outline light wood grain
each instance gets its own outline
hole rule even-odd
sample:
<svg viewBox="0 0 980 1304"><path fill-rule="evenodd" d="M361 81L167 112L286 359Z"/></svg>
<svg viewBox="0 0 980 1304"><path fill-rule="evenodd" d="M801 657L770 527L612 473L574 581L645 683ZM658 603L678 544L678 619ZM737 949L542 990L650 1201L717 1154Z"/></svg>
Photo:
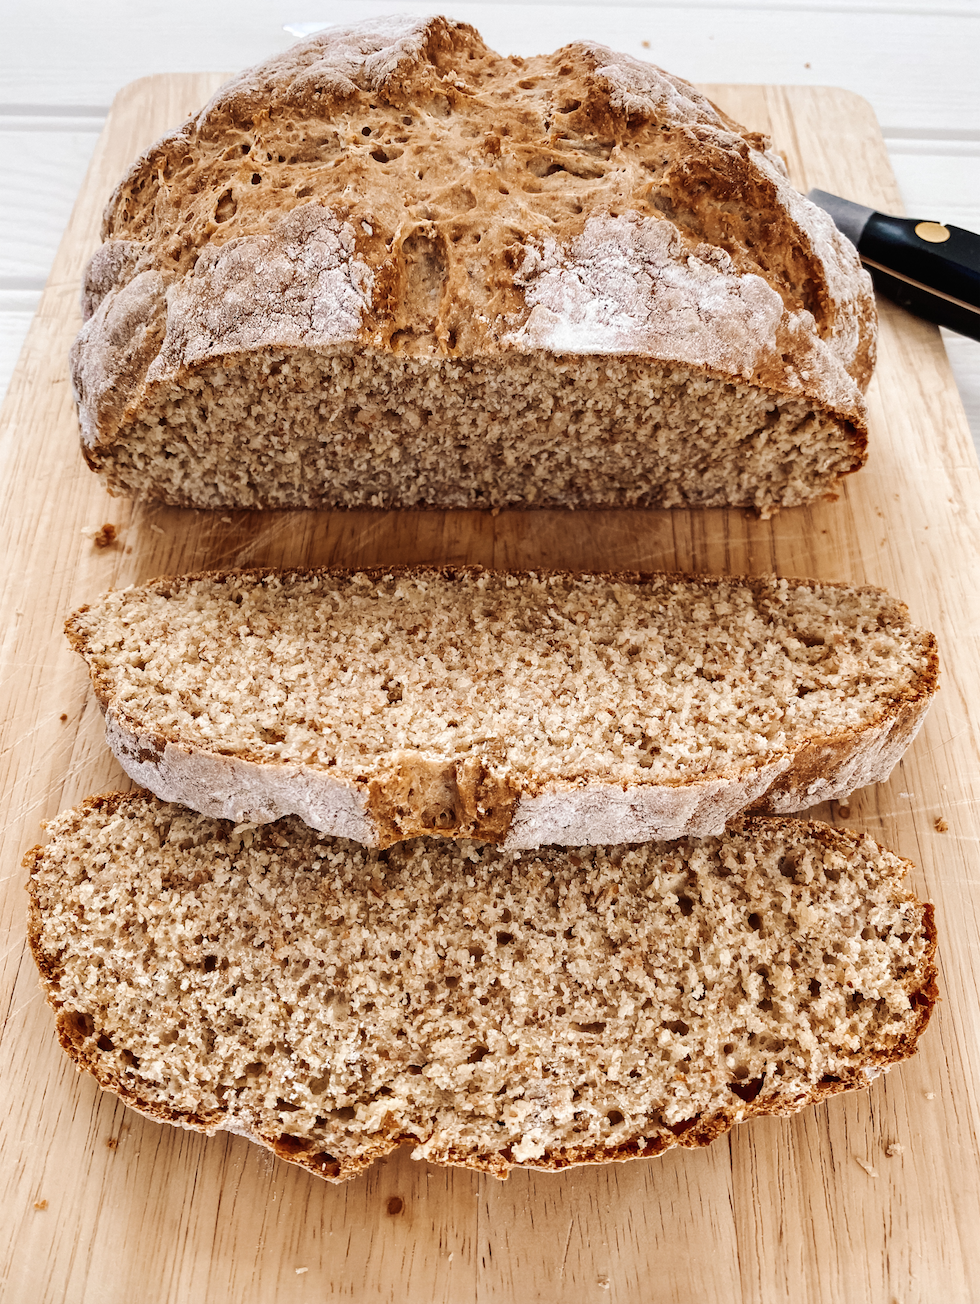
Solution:
<svg viewBox="0 0 980 1304"><path fill-rule="evenodd" d="M867 469L849 480L840 500L761 522L747 513L301 513L220 515L140 507L106 497L79 457L64 358L77 324L77 285L108 190L136 151L208 94L218 77L178 75L137 82L118 97L64 238L0 420L0 505L9 558L0 582L4 816L0 849L0 1208L0 1285L8 1304L196 1304L313 1301L614 1301L739 1304L791 1301L965 1304L980 1297L980 1158L980 1024L976 959L980 922L977 800L980 604L977 593L980 473L937 332L893 309L883 310L880 365L872 389L872 455ZM753 1121L710 1150L558 1175L516 1173L507 1183L415 1163L403 1152L345 1187L331 1187L237 1138L206 1139L142 1120L68 1067L25 949L21 855L38 837L38 821L83 796L120 783L82 667L60 634L65 613L107 587L202 565L442 561L787 573L879 583L908 600L915 618L938 632L944 687L922 733L890 782L854 795L849 820L916 862L916 888L937 903L944 999L918 1057L872 1087L794 1118ZM894 208L899 195L869 106L846 92L715 86L709 92L749 126L771 130L787 152L795 180ZM108 520L118 526L120 545L99 551L86 533ZM391 1195L404 1201L399 1215L386 1212Z"/></svg>

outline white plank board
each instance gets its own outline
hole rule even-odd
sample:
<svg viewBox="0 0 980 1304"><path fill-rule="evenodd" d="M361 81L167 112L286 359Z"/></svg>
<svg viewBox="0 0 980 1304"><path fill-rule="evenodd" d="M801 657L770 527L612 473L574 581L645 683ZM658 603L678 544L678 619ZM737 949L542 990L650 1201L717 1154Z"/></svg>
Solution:
<svg viewBox="0 0 980 1304"><path fill-rule="evenodd" d="M196 0L169 0L167 7L124 5L117 0L51 0L42 23L28 0L15 0L5 21L5 40L0 50L0 82L3 100L23 104L46 103L107 104L121 85L152 72L243 67L288 46L292 38L282 29L285 23L315 20L344 23L391 12L428 13L441 10L476 25L490 44L505 53L534 54L574 39L592 39L650 59L694 81L731 81L843 86L868 97L884 126L948 127L980 131L980 95L977 90L976 53L980 43L980 8L973 0L952 4L785 4L775 0L756 5L455 3L437 6L422 0L266 0L211 0L204 10Z"/></svg>
<svg viewBox="0 0 980 1304"><path fill-rule="evenodd" d="M0 119L0 287L12 280L33 279L38 284L29 286L9 285L10 289L42 289L96 144L97 135L90 131L38 132L2 129L11 119Z"/></svg>

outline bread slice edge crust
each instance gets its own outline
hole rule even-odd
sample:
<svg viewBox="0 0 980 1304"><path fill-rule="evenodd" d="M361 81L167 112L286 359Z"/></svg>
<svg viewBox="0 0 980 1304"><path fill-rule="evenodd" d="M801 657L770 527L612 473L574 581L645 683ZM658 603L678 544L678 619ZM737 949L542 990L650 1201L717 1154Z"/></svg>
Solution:
<svg viewBox="0 0 980 1304"><path fill-rule="evenodd" d="M903 687L864 724L827 733L805 730L782 754L765 760L717 767L706 775L670 783L613 781L599 772L575 781L535 778L533 773L518 774L479 755L438 753L423 746L399 746L359 764L318 765L237 755L140 726L115 699L112 683L95 663L85 618L91 607L82 607L65 622L68 641L89 665L94 690L106 720L107 741L128 776L163 799L180 802L215 818L263 822L295 813L314 829L382 848L418 835L475 838L516 850L551 844L577 845L631 842L716 834L742 810L785 815L826 800L845 798L858 788L885 780L915 738L938 686L939 662L935 636L911 626L912 635L922 640L921 669L913 685ZM575 580L568 571L511 572L473 567L329 568L285 572L264 568L165 577L134 588L135 593L177 594L199 581L222 585L242 581L258 586L268 579L298 584L317 577L343 582L360 575L372 584L386 577L472 581L477 578ZM701 576L648 572L591 572L578 578L642 587L646 584L733 585L761 594L781 582L850 594L884 594L880 588L784 577Z"/></svg>
<svg viewBox="0 0 980 1304"><path fill-rule="evenodd" d="M866 1086L882 1072L914 1054L938 998L934 908L922 902L919 923L923 942L914 980L908 992L911 1015L904 1033L890 1044L862 1051L861 1062L839 1073L827 1074L801 1092L767 1095L759 1082L744 1083L737 1091L739 1099L728 1108L698 1114L671 1127L659 1126L657 1135L603 1146L560 1146L517 1159L509 1147L493 1152L469 1151L407 1134L387 1125L375 1133L375 1143L352 1156L336 1157L282 1131L275 1133L218 1110L182 1112L148 1100L99 1059L102 1037L85 1011L66 1009L57 992L58 963L44 947L44 918L38 902L37 880L44 870L47 848L39 845L26 854L23 864L30 872L29 940L48 1002L56 1012L58 1040L77 1068L92 1073L102 1089L111 1091L145 1117L211 1135L224 1130L247 1137L287 1161L336 1183L360 1174L376 1160L407 1144L415 1147L414 1156L442 1165L463 1167L504 1178L515 1166L555 1172L576 1166L651 1157L677 1146L701 1148L729 1132L736 1124L754 1117L792 1114L843 1092ZM807 833L830 851L856 850L869 842L858 833L800 820L747 817L739 822L737 833L772 834L776 829L794 837ZM65 820L74 815L76 830L91 815L108 822L134 804L147 803L159 809L165 805L140 791L90 797L75 811L59 816L60 836L70 831ZM896 901L915 902L904 887Z"/></svg>

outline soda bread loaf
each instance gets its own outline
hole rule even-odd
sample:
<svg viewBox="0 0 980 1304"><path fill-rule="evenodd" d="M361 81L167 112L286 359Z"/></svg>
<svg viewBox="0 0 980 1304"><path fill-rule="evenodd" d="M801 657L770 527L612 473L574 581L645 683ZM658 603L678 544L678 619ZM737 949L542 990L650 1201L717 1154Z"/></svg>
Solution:
<svg viewBox="0 0 980 1304"><path fill-rule="evenodd" d="M506 1175L512 1164L548 1169L659 1153L676 1145L701 1147L752 1115L788 1113L868 1081L913 1051L936 999L932 907L920 904L901 882L906 863L859 834L791 820L745 819L719 839L588 849L508 853L483 844L418 841L380 852L318 834L293 818L261 827L218 822L138 793L95 798L52 822L49 844L30 853L31 943L63 1047L78 1065L144 1115L206 1132L234 1130L331 1181L347 1179L403 1144L418 1158Z"/></svg>
<svg viewBox="0 0 980 1304"><path fill-rule="evenodd" d="M378 846L425 834L488 840L511 848L627 842L715 833L747 806L784 814L886 778L916 733L936 687L938 672L934 636L911 625L906 607L878 589L783 579L500 572L424 569L387 571L243 571L170 578L109 594L68 619L68 639L85 658L106 719L108 742L128 774L157 794L216 817L259 822L294 813L319 830Z"/></svg>
<svg viewBox="0 0 980 1304"><path fill-rule="evenodd" d="M145 152L118 186L105 212L102 245L88 268L83 299L86 320L71 357L85 456L112 492L192 507L581 507L746 505L766 514L825 495L866 457L866 388L873 362L876 325L871 285L853 249L828 216L797 193L766 138L741 128L683 80L602 46L578 43L533 59L499 57L468 24L398 16L319 34L228 83L198 115Z"/></svg>

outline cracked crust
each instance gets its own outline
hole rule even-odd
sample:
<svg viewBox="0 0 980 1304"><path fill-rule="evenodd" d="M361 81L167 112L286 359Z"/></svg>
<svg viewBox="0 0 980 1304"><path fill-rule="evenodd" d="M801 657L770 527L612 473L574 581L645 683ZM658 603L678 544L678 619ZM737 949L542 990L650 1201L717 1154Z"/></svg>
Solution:
<svg viewBox="0 0 980 1304"><path fill-rule="evenodd" d="M307 506L752 505L764 513L825 494L866 456L865 387L874 361L875 317L870 282L832 220L795 191L766 139L741 128L684 81L603 46L581 43L529 60L498 57L466 23L399 17L322 33L228 83L201 113L147 151L116 190L105 212L102 247L90 264L82 300L88 319L72 353L85 455L113 490L190 506Z"/></svg>

